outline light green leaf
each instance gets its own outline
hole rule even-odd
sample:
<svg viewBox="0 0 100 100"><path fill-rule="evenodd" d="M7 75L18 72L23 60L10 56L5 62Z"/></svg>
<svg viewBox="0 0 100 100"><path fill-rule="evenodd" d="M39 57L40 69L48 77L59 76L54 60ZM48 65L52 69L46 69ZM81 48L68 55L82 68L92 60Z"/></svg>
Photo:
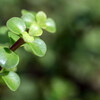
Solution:
<svg viewBox="0 0 100 100"><path fill-rule="evenodd" d="M3 27L0 27L0 35L4 35L7 34L8 30L9 29L5 26L1 26Z"/></svg>
<svg viewBox="0 0 100 100"><path fill-rule="evenodd" d="M32 54L32 51L30 47L26 42L23 46L24 46L24 48L27 52L31 52Z"/></svg>
<svg viewBox="0 0 100 100"><path fill-rule="evenodd" d="M45 23L46 23L46 27L45 30L51 33L55 33L56 31L56 26L54 20L50 18L48 18Z"/></svg>
<svg viewBox="0 0 100 100"><path fill-rule="evenodd" d="M18 36L12 32L8 32L8 37L10 38L10 42L12 46L19 38L19 36Z"/></svg>
<svg viewBox="0 0 100 100"><path fill-rule="evenodd" d="M22 15L26 14L27 12L28 14L28 11L24 9L22 9L21 12Z"/></svg>
<svg viewBox="0 0 100 100"><path fill-rule="evenodd" d="M30 43L34 41L34 38L27 33L28 32L23 32L22 35L23 39L26 43Z"/></svg>
<svg viewBox="0 0 100 100"><path fill-rule="evenodd" d="M6 69L16 67L18 65L19 61L19 56L7 48L0 48L0 66Z"/></svg>
<svg viewBox="0 0 100 100"><path fill-rule="evenodd" d="M47 50L46 45L43 40L39 39L40 38L35 38L33 42L31 43L29 43L29 45L31 48L33 53L36 55L41 57L45 55L46 51Z"/></svg>
<svg viewBox="0 0 100 100"><path fill-rule="evenodd" d="M25 23L27 28L29 28L31 24L35 21L35 16L33 14L29 13L26 13L21 17Z"/></svg>
<svg viewBox="0 0 100 100"><path fill-rule="evenodd" d="M23 15L27 13L31 13L34 17L36 14L34 11L30 11L23 9L21 11L22 16Z"/></svg>
<svg viewBox="0 0 100 100"><path fill-rule="evenodd" d="M4 70L8 71L15 71L13 72L17 71L17 66L12 68L6 69Z"/></svg>
<svg viewBox="0 0 100 100"><path fill-rule="evenodd" d="M9 74L2 76L2 78L8 87L9 88L11 89L9 90L16 91L17 90L20 84L20 78L19 77L15 72L11 71L9 72L7 73Z"/></svg>
<svg viewBox="0 0 100 100"><path fill-rule="evenodd" d="M43 32L39 25L35 22L30 26L29 33L31 36L41 36Z"/></svg>
<svg viewBox="0 0 100 100"><path fill-rule="evenodd" d="M46 26L45 22L47 18L46 14L42 11L40 11L36 14L36 18L37 22L40 26L41 27L45 29L46 27Z"/></svg>
<svg viewBox="0 0 100 100"><path fill-rule="evenodd" d="M15 17L12 18L7 21L7 26L9 30L19 35L20 34L25 31L26 27L24 22L21 18Z"/></svg>

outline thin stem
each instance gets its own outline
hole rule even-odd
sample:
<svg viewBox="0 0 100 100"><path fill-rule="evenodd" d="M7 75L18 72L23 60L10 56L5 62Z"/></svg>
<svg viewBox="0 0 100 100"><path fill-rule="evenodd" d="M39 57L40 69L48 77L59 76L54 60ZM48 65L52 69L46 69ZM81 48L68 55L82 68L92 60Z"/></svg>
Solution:
<svg viewBox="0 0 100 100"><path fill-rule="evenodd" d="M10 50L14 51L18 48L23 44L25 43L23 39L20 37L10 48Z"/></svg>
<svg viewBox="0 0 100 100"><path fill-rule="evenodd" d="M10 48L11 51L14 51L18 48L23 44L25 43L23 39L20 37ZM0 70L1 72L2 68L0 65Z"/></svg>

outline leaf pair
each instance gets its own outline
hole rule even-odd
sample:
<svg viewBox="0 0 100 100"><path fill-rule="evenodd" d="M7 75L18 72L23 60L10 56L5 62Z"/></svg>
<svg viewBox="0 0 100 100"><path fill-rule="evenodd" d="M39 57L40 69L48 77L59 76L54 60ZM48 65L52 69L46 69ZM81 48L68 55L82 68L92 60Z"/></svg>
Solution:
<svg viewBox="0 0 100 100"><path fill-rule="evenodd" d="M35 53L35 55L40 57L44 56L47 50L47 48L45 42L41 39L37 37L35 37L33 41L31 40L33 39L27 40L32 42L28 43L26 43L23 45L26 51L31 52L32 51L34 55ZM15 44L13 43L17 41L19 37L14 34L15 33L9 32L8 35L11 41L11 44ZM26 37L27 39L27 36ZM24 39L25 39L25 38L24 37Z"/></svg>
<svg viewBox="0 0 100 100"><path fill-rule="evenodd" d="M51 33L55 33L56 31L56 26L54 20L50 18L47 18L46 14L42 11L38 12L36 15L36 19L39 26L47 31Z"/></svg>
<svg viewBox="0 0 100 100"><path fill-rule="evenodd" d="M5 82L8 87L13 91L14 91L18 88L20 83L20 79L18 75L14 72L10 71L9 73L8 71L10 70L14 70L14 68L18 65L19 61L19 56L7 48L2 48L1 46L0 51L0 66L4 69L2 70L6 70L7 72L3 71L4 74L6 74L2 76L2 78Z"/></svg>

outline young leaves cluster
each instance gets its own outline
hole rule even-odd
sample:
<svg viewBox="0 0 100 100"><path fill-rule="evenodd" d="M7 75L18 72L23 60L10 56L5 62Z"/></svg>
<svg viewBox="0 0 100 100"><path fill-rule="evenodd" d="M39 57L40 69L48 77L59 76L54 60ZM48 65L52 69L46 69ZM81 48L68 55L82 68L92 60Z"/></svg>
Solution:
<svg viewBox="0 0 100 100"><path fill-rule="evenodd" d="M56 27L55 23L52 18L47 18L47 15L42 11L40 11L37 13L25 10L22 10L22 15L19 19L19 17L14 17L8 20L6 25L8 29L8 36L10 39L11 48L8 48L0 47L0 65L2 69L0 72L0 74L2 78L6 84L12 91L16 91L20 84L20 80L19 76L15 73L17 65L18 65L19 61L19 56L13 51L16 49L11 49L17 47L16 45L22 44L20 45L24 46L27 50L27 48L31 50L35 55L41 57L45 55L47 49L46 46L45 42L38 36L41 36L43 34L43 30L45 30L51 33L55 33L56 31ZM20 41L21 38L22 41ZM18 41L19 40L19 43ZM23 43L20 43L21 42Z"/></svg>

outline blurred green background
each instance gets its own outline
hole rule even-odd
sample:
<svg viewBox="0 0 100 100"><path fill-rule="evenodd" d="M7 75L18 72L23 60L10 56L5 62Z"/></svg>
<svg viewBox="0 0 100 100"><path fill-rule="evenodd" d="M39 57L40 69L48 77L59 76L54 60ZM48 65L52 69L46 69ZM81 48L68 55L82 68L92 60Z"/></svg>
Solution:
<svg viewBox="0 0 100 100"><path fill-rule="evenodd" d="M46 42L48 49L48 50L45 56L41 58L35 56L30 53L26 52L23 48L18 49L16 52L19 54L20 58L20 64L19 62L17 73L20 75L21 79L21 84L19 88L16 92L13 92L8 89L5 84L1 84L0 87L0 100L100 100L100 0L0 0L0 26L5 25L7 20L12 17L16 16L17 17L21 16L21 12L20 14L21 9L23 9L35 11L45 11L48 16L53 18L55 21L57 25L57 32L54 34L50 34L46 32L40 37ZM3 45L9 45L9 40L6 34L5 36L2 31L0 35L0 44Z"/></svg>

